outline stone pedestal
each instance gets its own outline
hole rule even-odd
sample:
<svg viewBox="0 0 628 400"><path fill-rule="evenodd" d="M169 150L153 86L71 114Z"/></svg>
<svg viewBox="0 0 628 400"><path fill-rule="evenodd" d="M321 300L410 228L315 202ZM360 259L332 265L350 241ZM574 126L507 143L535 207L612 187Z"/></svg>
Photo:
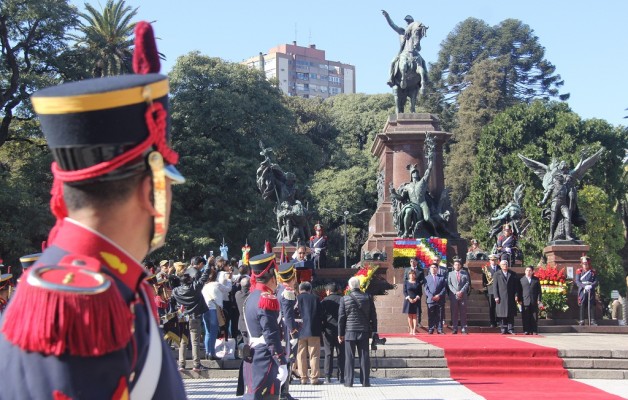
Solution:
<svg viewBox="0 0 628 400"><path fill-rule="evenodd" d="M450 138L452 134L440 130L440 123L437 117L431 114L423 113L403 113L390 116L384 127L383 132L377 135L371 149L372 154L379 159L378 176L378 208L369 223L369 230L367 242L362 247L363 252L376 250L382 250L387 254L387 260L382 265L392 266L393 246L393 240L398 237L398 233L394 226L392 215L393 211L390 193L390 187L398 188L401 184L411 181L407 165L418 164L422 175L427 165L424 149L425 137L428 132L435 140L435 159L428 186L428 191L434 198L439 199L444 189L444 173L443 146ZM467 246L465 239L448 239L448 246L447 255L448 259L455 255L465 257ZM448 228L453 232L457 232L456 216L454 212L450 217Z"/></svg>
<svg viewBox="0 0 628 400"><path fill-rule="evenodd" d="M586 256L590 248L590 246L583 244L575 244L571 245L548 245L543 249L543 253L547 260L548 264L554 265L558 268L569 267L574 267L574 274L580 263L580 259L582 256Z"/></svg>
<svg viewBox="0 0 628 400"><path fill-rule="evenodd" d="M580 258L588 253L590 246L583 244L550 244L543 249L543 253L547 260L547 264L554 265L558 269L571 267L573 270L573 278L575 281L575 275L580 263ZM554 318L579 320L578 289L574 282L568 294L568 301L569 309L565 312L556 312ZM595 313L598 318L601 318L601 309L598 301L598 305Z"/></svg>

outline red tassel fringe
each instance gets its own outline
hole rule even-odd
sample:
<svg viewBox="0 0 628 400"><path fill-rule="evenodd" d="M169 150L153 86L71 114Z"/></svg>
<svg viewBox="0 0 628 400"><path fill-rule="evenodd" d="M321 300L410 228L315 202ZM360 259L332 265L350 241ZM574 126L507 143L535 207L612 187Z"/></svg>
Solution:
<svg viewBox="0 0 628 400"><path fill-rule="evenodd" d="M5 321L2 331L9 341L23 350L58 356L67 353L74 356L100 356L123 348L131 339L133 323L133 315L114 284L105 292L90 295L45 289L28 284L25 278L13 297L5 315ZM23 310L30 310L29 318L24 319Z"/></svg>
<svg viewBox="0 0 628 400"><path fill-rule="evenodd" d="M152 26L147 21L139 21L135 28L135 46L133 58L133 69L136 74L158 73L160 70L160 60L156 45Z"/></svg>
<svg viewBox="0 0 628 400"><path fill-rule="evenodd" d="M279 302L275 296L269 297L262 295L258 303L259 308L271 311L279 311L280 307Z"/></svg>

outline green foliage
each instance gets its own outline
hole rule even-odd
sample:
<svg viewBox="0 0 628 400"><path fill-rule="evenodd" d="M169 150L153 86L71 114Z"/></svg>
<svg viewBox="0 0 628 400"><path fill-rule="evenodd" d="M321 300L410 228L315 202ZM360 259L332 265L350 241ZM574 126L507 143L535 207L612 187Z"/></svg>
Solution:
<svg viewBox="0 0 628 400"><path fill-rule="evenodd" d="M39 0L35 1L3 0L0 4L0 45L2 57L0 57L0 115L2 119L0 125L0 146L10 139L9 128L15 116L25 119L32 118L32 112L30 106L30 95L39 88L50 86L58 82L60 65L57 55L66 49L66 31L76 24L76 9L65 0Z"/></svg>
<svg viewBox="0 0 628 400"><path fill-rule="evenodd" d="M567 295L562 292L554 292L550 293L544 292L542 296L542 302L544 306L543 312L541 312L541 317L545 316L549 313L562 312L566 311L570 308L567 303Z"/></svg>
<svg viewBox="0 0 628 400"><path fill-rule="evenodd" d="M501 59L485 59L474 64L470 71L464 78L466 88L459 96L458 126L454 132L454 140L451 144L450 151L446 158L445 175L446 186L451 190L452 207L457 210L458 218L458 230L462 237L469 237L471 233L473 212L467 201L471 188L478 143L482 129L491 122L495 115L505 109L509 103L502 90L502 83L505 77L503 70L505 62Z"/></svg>
<svg viewBox="0 0 628 400"><path fill-rule="evenodd" d="M48 232L54 222L48 206L50 189L52 180L50 172L51 157L47 150L43 139L34 139L30 141L10 141L0 148L0 216L0 258L4 259L4 264L14 266L19 265L18 260L20 256L40 251L42 241L46 240ZM33 125L33 122L21 122L12 124L12 128L29 128L22 125Z"/></svg>
<svg viewBox="0 0 628 400"><path fill-rule="evenodd" d="M610 298L611 289L622 289L625 285L623 269L621 263L621 259L618 253L624 244L623 231L622 225L616 214L612 209L608 194L600 188L592 185L585 185L579 192L579 205L587 221L586 230L580 237L590 246L589 255L594 263L595 269L599 274L601 292Z"/></svg>
<svg viewBox="0 0 628 400"><path fill-rule="evenodd" d="M180 255L184 248L187 255L205 254L210 246L215 250L224 237L234 255L247 239L255 255L265 240L275 241L273 203L263 201L257 190L255 172L261 160L259 141L274 149L273 160L286 171L294 172L301 187L306 187L310 173L321 164L320 150L314 146L307 135L293 133L294 115L286 106L281 93L264 79L260 73L238 64L229 63L194 52L179 58L170 76L172 132L173 146L181 154L180 170L188 180L187 184L175 187L172 218L174 222L166 246L161 252Z"/></svg>
<svg viewBox="0 0 628 400"><path fill-rule="evenodd" d="M344 240L343 231L344 227L343 218L339 216L345 209L354 214L366 208L370 211L347 219L347 233L348 263L353 264L359 260L361 247L367 238L368 220L375 210L377 201L376 184L377 162L370 153L370 148L377 133L381 132L387 117L394 109L394 98L390 95L375 95L353 94L335 96L325 101L334 128L337 134L331 146L326 167L319 170L314 174L311 190L313 199L319 214L314 216L324 224L328 238L328 265L340 266L343 262ZM366 140L361 149L358 138L362 134ZM332 210L331 214L322 209Z"/></svg>
<svg viewBox="0 0 628 400"><path fill-rule="evenodd" d="M67 56L72 57L76 60L82 60L89 64L80 66L88 69L92 77L100 77L132 73L133 45L134 41L133 32L136 24L131 20L136 16L138 9L126 5L125 0L108 0L101 12L91 5L86 3L85 6L86 12L79 13L81 20L77 28L79 35L73 34L72 38L76 40L76 50Z"/></svg>
<svg viewBox="0 0 628 400"><path fill-rule="evenodd" d="M623 148L628 140L627 132L620 128L614 128L604 121L596 120L583 121L563 103L536 101L529 105L521 104L512 107L497 116L482 132L474 167L475 171L469 198L469 206L473 211L473 235L483 241L487 240L488 219L493 211L510 201L515 187L522 182L526 185L523 202L526 222L530 224L520 242L527 263L536 264L547 241L548 221L541 219L541 208L536 204L542 197L542 187L540 179L517 158L518 153L546 164L554 157L565 160L573 167L580 157L582 150L590 154L601 146L605 147L606 151L598 162L585 176L580 184L598 186L609 195L610 204L614 204L622 191L621 182ZM586 214L586 204L581 204L581 211Z"/></svg>
<svg viewBox="0 0 628 400"><path fill-rule="evenodd" d="M472 83L465 79L476 63L488 59L499 59L502 63L501 68L504 78L500 85L500 90L504 98L508 99L511 104L515 101L529 102L536 98L548 99L558 97L565 100L569 95L559 96L558 89L564 84L559 75L555 73L555 67L545 59L544 49L530 27L517 19L508 19L495 26L491 27L483 21L475 18L469 18L458 24L442 43L437 62L431 65L429 69L431 87L428 102L433 110L440 114L445 130L453 130L456 124L455 117L458 106L457 97Z"/></svg>

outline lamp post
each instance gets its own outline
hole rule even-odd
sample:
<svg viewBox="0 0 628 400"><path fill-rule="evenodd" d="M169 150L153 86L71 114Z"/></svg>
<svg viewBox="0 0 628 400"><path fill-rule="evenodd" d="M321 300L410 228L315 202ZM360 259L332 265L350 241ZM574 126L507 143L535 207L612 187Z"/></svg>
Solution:
<svg viewBox="0 0 628 400"><path fill-rule="evenodd" d="M321 208L325 211L332 214L343 218L344 230L344 268L347 269L347 219L350 217L360 215L368 211L368 209L364 209L359 212L355 213L351 213L346 209L340 213L324 208Z"/></svg>

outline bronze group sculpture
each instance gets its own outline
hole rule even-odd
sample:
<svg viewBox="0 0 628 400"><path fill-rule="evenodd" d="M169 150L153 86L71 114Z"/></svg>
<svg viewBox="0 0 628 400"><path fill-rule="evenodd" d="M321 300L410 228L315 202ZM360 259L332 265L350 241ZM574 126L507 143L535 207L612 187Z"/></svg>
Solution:
<svg viewBox="0 0 628 400"><path fill-rule="evenodd" d="M458 237L447 228L451 211L449 201L449 191L445 188L436 200L428 191L429 182L435 159L435 143L433 137L426 132L425 147L425 152L428 162L422 177L420 173L418 164L406 165L410 175L410 182L400 185L398 189L391 187L390 191L393 208L393 222L399 236L407 238L437 236L448 237Z"/></svg>
<svg viewBox="0 0 628 400"><path fill-rule="evenodd" d="M408 25L404 28L397 26L391 19L388 13L384 10L381 11L391 28L400 35L401 44L399 52L393 60L391 64L388 85L392 87L396 102L396 113L403 113L408 97L410 100L410 112L416 112L416 103L418 95L423 94L427 79L427 69L426 64L419 52L421 48L420 41L426 34L428 27L419 22L415 22L413 18L409 15L404 18Z"/></svg>
<svg viewBox="0 0 628 400"><path fill-rule="evenodd" d="M543 205L550 199L550 207L543 210L543 218L550 218L549 242L566 241L573 241L577 239L572 230L572 226L584 226L586 221L579 211L577 201L577 181L583 177L587 170L597 162L605 149L601 148L591 156L585 159L583 153L578 164L571 170L566 162L553 159L549 166L519 154L519 158L542 179L544 191L543 199L539 202L539 206Z"/></svg>
<svg viewBox="0 0 628 400"><path fill-rule="evenodd" d="M272 154L272 148L265 148L260 140L261 154L264 158L257 170L256 177L257 186L264 200L275 202L275 211L277 222L277 229L278 233L277 238L277 242L305 243L311 235L308 219L309 215L309 211L297 198L297 193L296 176L290 172L284 172L277 164L273 163L270 157Z"/></svg>

